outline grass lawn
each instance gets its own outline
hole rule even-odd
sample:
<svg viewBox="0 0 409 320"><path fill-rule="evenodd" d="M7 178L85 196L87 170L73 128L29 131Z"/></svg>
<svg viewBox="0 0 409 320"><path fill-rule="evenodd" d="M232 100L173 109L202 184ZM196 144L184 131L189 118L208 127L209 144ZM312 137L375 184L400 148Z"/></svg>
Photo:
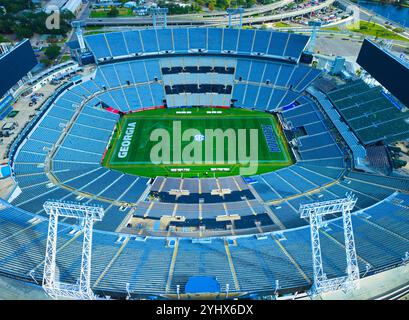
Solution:
<svg viewBox="0 0 409 320"><path fill-rule="evenodd" d="M276 22L274 25L274 26L280 28L287 27L291 26L287 23L283 22L279 21L281 22Z"/></svg>
<svg viewBox="0 0 409 320"><path fill-rule="evenodd" d="M61 63L71 60L71 56L69 55L63 55L61 59Z"/></svg>
<svg viewBox="0 0 409 320"><path fill-rule="evenodd" d="M90 31L86 31L85 34L86 35L92 35L104 33L110 33L115 31L109 30L105 30L101 29L101 30Z"/></svg>
<svg viewBox="0 0 409 320"><path fill-rule="evenodd" d="M85 29L85 31L97 31L101 29L101 26L86 26Z"/></svg>
<svg viewBox="0 0 409 320"><path fill-rule="evenodd" d="M332 26L330 27L323 27L322 30L335 31L341 31L341 29L337 26Z"/></svg>
<svg viewBox="0 0 409 320"><path fill-rule="evenodd" d="M90 12L90 18L105 18L110 17L107 15L110 10L108 9L95 9ZM119 12L118 17L125 17L134 16L132 9L128 8L118 8Z"/></svg>
<svg viewBox="0 0 409 320"><path fill-rule="evenodd" d="M186 177L206 177L239 175L241 167L247 168L249 163L239 163L238 149L234 155L235 160L228 164L228 152L246 144L246 155L250 154L250 147L256 156L250 162L257 165L257 174L272 171L291 165L293 161L280 126L275 116L266 113L241 109L190 108L192 109L158 109L139 112L122 116L118 123L113 137L103 160L104 166L127 173L151 177L161 176ZM151 139L151 134L156 129L165 129L161 131L169 134L170 142L156 155L165 156L168 149L170 162L155 164L151 157L151 151L156 149L163 138ZM220 129L225 133L229 130L237 140L230 140L224 137L224 145L218 144L218 138L210 138L204 130L215 130ZM263 129L271 128L270 133L277 144L273 151L269 150ZM185 154L192 156L196 155L198 160L187 164ZM187 129L197 129L185 139L180 138ZM239 140L238 129L245 129L245 138ZM222 162L215 163L217 149L223 158ZM254 136L250 140L250 129L257 129ZM181 111L192 112L189 114L180 114ZM180 148L176 147L176 142L180 142ZM187 148L196 147L195 151ZM207 149L209 157L205 157ZM213 111L218 113L208 114ZM209 142L213 140L213 146Z"/></svg>
<svg viewBox="0 0 409 320"><path fill-rule="evenodd" d="M360 23L360 28L355 28L352 26L348 27L349 31L360 33L365 35L377 37L387 39L405 41L409 41L409 39L402 36L397 33L390 30L380 25L374 23L361 20Z"/></svg>
<svg viewBox="0 0 409 320"><path fill-rule="evenodd" d="M0 34L0 42L10 43L9 42L11 41L5 37L4 36Z"/></svg>

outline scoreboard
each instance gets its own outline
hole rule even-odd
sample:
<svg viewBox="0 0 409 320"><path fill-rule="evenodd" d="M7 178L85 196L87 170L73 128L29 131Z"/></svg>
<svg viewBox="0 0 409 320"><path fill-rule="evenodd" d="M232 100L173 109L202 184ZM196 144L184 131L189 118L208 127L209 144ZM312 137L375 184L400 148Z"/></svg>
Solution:
<svg viewBox="0 0 409 320"><path fill-rule="evenodd" d="M409 64L404 60L397 57L386 51L372 41L365 39L363 43L356 62L380 83L402 103L408 107L409 107Z"/></svg>
<svg viewBox="0 0 409 320"><path fill-rule="evenodd" d="M10 89L22 79L30 71L38 64L37 60L34 52L31 46L30 41L26 39L18 44L10 51L1 56L0 57L0 78L0 98Z"/></svg>

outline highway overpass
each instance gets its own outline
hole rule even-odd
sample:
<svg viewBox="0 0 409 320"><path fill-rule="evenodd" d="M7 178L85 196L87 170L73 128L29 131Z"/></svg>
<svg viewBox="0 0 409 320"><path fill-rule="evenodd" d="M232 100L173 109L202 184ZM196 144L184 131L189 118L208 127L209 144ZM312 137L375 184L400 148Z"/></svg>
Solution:
<svg viewBox="0 0 409 320"><path fill-rule="evenodd" d="M283 0L272 5L268 5L255 9L246 11L243 15L243 25L249 25L260 24L283 20L317 11L329 6L335 2L335 0L327 0L317 5L308 7L302 9L285 12L278 14L268 14L268 12L293 2L293 0ZM220 25L227 25L228 21L228 17L227 14L207 17L206 14L190 14L188 15L180 15L168 16L167 21L169 25L195 25L199 26ZM84 20L87 26L126 26L124 25L140 26L151 25L152 21L151 17L143 16L144 17L120 18L122 17L110 18L88 18ZM265 14L267 15L258 16L261 14Z"/></svg>

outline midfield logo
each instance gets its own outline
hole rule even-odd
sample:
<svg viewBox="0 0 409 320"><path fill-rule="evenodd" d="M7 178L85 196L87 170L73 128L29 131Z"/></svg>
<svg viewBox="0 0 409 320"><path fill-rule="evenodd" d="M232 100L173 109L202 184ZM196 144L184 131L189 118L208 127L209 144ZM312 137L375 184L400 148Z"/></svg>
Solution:
<svg viewBox="0 0 409 320"><path fill-rule="evenodd" d="M173 121L173 130L171 135L168 130L161 128L156 129L151 132L150 141L157 142L152 148L150 154L151 162L155 164L204 164L208 165L241 164L240 171L240 175L252 175L257 173L258 165L258 129L234 129L230 128L223 131L222 129L205 129L204 133L194 128L187 129L182 132L180 121ZM182 151L182 142L189 142L184 147ZM171 149L173 156L171 160ZM225 157L227 149L227 159ZM203 147L204 149L204 158L203 155Z"/></svg>

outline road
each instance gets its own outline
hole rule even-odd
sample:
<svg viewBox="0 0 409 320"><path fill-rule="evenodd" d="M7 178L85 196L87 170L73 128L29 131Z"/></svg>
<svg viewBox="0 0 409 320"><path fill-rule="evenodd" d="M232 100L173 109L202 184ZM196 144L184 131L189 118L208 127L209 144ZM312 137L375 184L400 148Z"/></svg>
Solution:
<svg viewBox="0 0 409 320"><path fill-rule="evenodd" d="M262 12L264 13L285 5L294 0L283 0L270 5L246 10L243 20L243 24L262 23L275 21L303 14L318 10L327 6L334 2L334 0L328 0L322 3L318 6L311 7L300 10L280 14L257 17L249 17L257 13ZM124 27L122 26L151 25L152 21L151 17L117 18L96 19L88 18L90 11L90 4L87 4L79 15L79 19L84 20L87 25L106 26L108 27L113 26ZM226 25L228 18L220 13L216 13L211 17L204 19L200 19L209 14L195 14L168 16L168 24L193 25L198 25L215 26ZM360 11L360 19L368 21L372 21L382 25L388 22L396 27L402 27L396 23L373 13L366 9L358 7ZM342 32L327 31L338 36L356 36L341 25ZM291 29L291 30L304 33L310 33L311 29L307 27L298 27L296 28L282 28L283 31ZM346 6L356 5L348 0L338 0ZM407 45L407 43L400 43L400 41L395 41L398 46L402 47ZM406 28L403 35L409 37L408 29ZM70 41L76 38L75 34L71 34Z"/></svg>
<svg viewBox="0 0 409 320"><path fill-rule="evenodd" d="M253 9L248 9L243 15L243 25L261 24L276 21L310 13L325 8L332 4L336 0L327 0L315 6L308 7L298 10L290 11L278 14L267 14L273 10L293 2L293 0L283 0L276 3L269 5L257 7ZM199 14L177 15L168 16L168 25L227 25L228 19L227 15L219 13L210 17L207 13L205 14ZM85 22L85 24L89 26L138 25L142 26L152 24L152 18L145 16L141 17L123 18L119 17L115 18L86 18L85 12L81 17ZM267 15L258 16L265 13Z"/></svg>

